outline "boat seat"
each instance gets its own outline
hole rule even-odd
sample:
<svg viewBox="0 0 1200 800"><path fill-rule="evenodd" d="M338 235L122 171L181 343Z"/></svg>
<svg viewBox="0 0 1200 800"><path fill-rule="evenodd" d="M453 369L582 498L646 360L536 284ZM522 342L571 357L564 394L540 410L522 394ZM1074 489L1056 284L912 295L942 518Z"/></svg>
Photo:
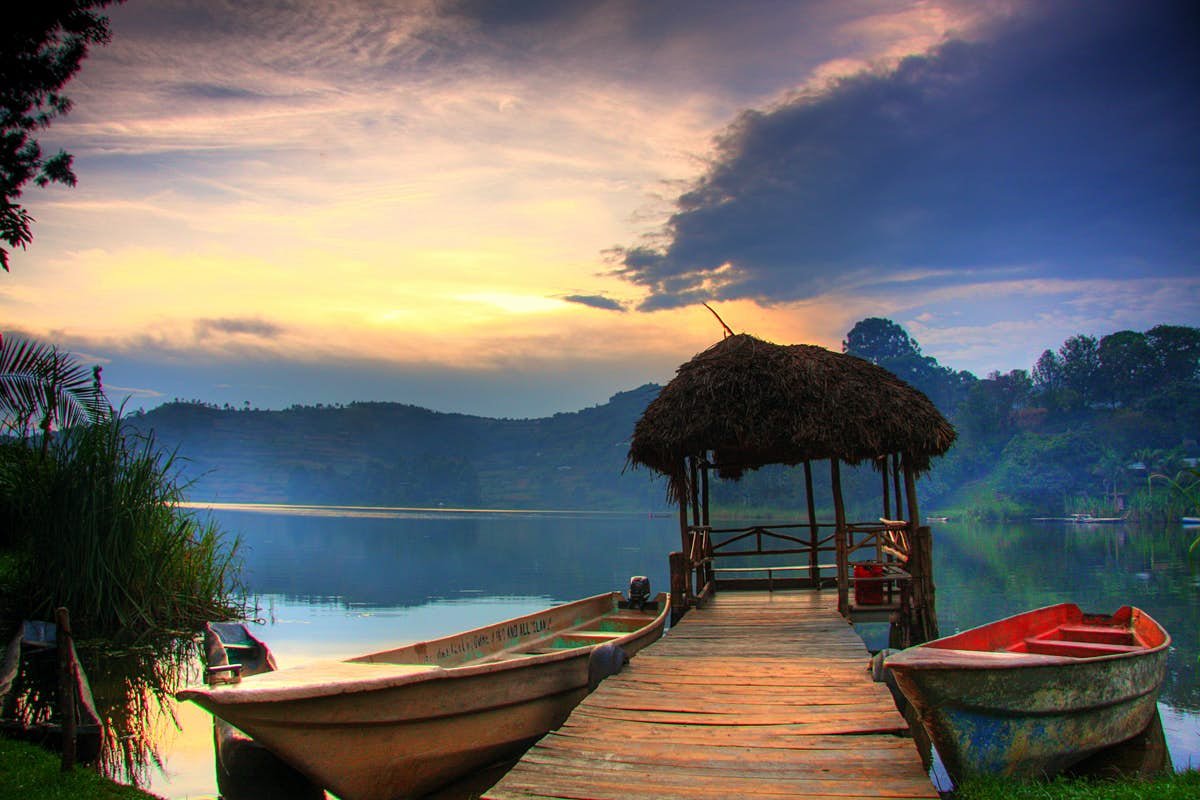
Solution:
<svg viewBox="0 0 1200 800"><path fill-rule="evenodd" d="M1024 640L1028 652L1045 655L1056 655L1083 658L1111 655L1132 652L1145 649L1135 645L1126 645L1071 641L1062 639L1042 639L1030 637Z"/></svg>
<svg viewBox="0 0 1200 800"><path fill-rule="evenodd" d="M555 639L574 640L584 640L598 642L604 642L627 635L628 631L614 632L590 630L567 630L554 637Z"/></svg>
<svg viewBox="0 0 1200 800"><path fill-rule="evenodd" d="M1070 641L1123 645L1133 645L1137 644L1133 634L1129 629L1118 627L1080 624L1082 625L1064 625L1058 628L1056 632L1058 638Z"/></svg>

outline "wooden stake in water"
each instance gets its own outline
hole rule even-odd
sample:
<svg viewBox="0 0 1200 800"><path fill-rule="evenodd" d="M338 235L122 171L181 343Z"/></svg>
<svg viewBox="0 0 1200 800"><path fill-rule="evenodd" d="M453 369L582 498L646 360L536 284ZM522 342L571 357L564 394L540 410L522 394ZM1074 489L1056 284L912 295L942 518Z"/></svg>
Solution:
<svg viewBox="0 0 1200 800"><path fill-rule="evenodd" d="M71 770L76 760L76 741L75 676L74 651L70 626L69 611L65 608L58 608L55 613L59 674L59 698L62 733L62 750L61 769L65 772Z"/></svg>

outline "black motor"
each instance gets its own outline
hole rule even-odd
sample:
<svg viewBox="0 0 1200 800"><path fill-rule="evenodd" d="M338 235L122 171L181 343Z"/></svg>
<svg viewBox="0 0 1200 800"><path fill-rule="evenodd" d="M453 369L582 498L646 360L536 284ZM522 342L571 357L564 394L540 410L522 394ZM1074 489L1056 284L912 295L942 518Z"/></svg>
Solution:
<svg viewBox="0 0 1200 800"><path fill-rule="evenodd" d="M629 593L629 606L640 610L644 609L650 597L651 593L650 583L648 578L644 576L635 576L630 579Z"/></svg>

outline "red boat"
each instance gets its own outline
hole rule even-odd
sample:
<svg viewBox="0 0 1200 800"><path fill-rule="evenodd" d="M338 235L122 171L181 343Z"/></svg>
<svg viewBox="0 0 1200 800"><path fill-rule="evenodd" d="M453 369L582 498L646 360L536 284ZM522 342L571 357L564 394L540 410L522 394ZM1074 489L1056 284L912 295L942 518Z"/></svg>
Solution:
<svg viewBox="0 0 1200 800"><path fill-rule="evenodd" d="M1161 626L1141 610L1127 606L1110 615L1085 614L1075 604L1060 604L1027 612L903 651L885 660L903 694L911 703L952 776L959 779L985 773L1024 777L1052 775L1096 751L1136 736L1151 722L1164 676L1170 637Z"/></svg>

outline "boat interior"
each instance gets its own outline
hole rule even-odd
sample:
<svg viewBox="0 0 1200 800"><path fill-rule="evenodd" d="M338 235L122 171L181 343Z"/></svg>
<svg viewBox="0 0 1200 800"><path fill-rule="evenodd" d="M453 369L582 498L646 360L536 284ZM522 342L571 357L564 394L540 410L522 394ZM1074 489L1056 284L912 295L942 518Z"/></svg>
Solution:
<svg viewBox="0 0 1200 800"><path fill-rule="evenodd" d="M436 664L443 667L457 667L498 662L519 658L543 655L606 643L639 631L654 622L667 600L666 595L661 594L641 610L627 607L618 594L591 599L593 606L582 613L583 619L568 625L556 624L541 628L532 625L515 637L504 630L520 627L523 620L533 620L537 615L441 639L418 643L354 658L350 662L384 664Z"/></svg>
<svg viewBox="0 0 1200 800"><path fill-rule="evenodd" d="M1063 604L1028 614L1023 614L931 643L930 647L1004 653L1090 658L1142 651L1162 645L1167 637L1162 629L1143 613L1130 607L1123 607L1111 615L1085 614L1074 604Z"/></svg>

